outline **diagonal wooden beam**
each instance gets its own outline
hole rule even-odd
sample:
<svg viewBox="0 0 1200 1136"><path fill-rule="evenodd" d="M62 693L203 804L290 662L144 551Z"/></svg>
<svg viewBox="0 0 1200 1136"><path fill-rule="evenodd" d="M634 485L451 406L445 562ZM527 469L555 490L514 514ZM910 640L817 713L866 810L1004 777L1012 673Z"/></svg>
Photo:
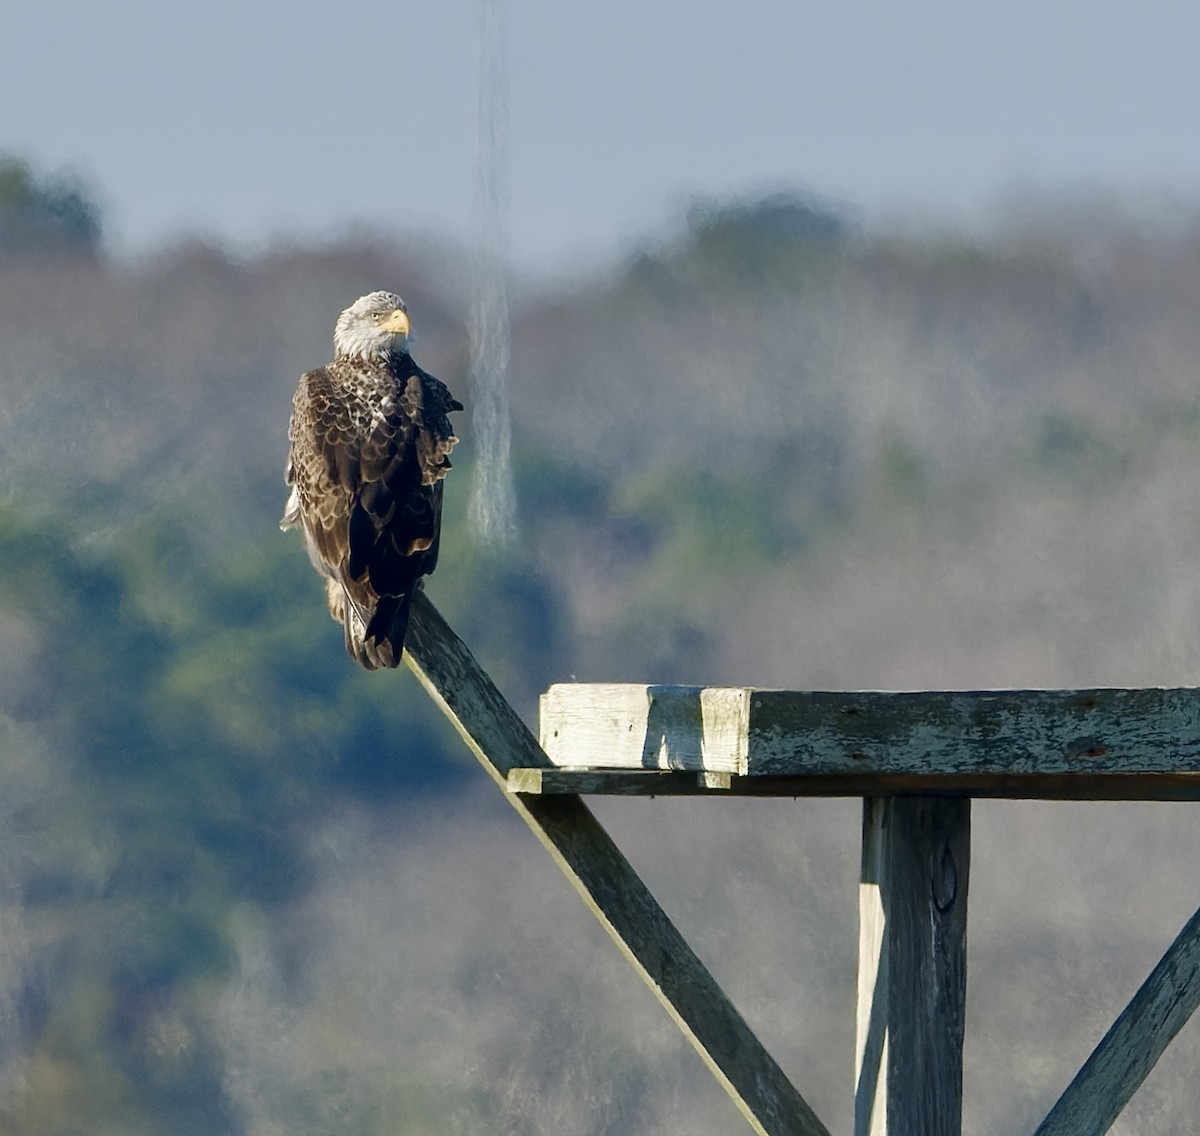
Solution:
<svg viewBox="0 0 1200 1136"><path fill-rule="evenodd" d="M1036 1131L1035 1136L1101 1136L1106 1133L1161 1056L1168 1045L1200 1004L1200 911L1196 911Z"/></svg>
<svg viewBox="0 0 1200 1136"><path fill-rule="evenodd" d="M823 1125L764 1048L579 796L537 797L506 792L509 769L547 767L550 763L531 733L422 591L414 600L404 659L544 846L623 953L659 999L759 1136L830 1136Z"/></svg>

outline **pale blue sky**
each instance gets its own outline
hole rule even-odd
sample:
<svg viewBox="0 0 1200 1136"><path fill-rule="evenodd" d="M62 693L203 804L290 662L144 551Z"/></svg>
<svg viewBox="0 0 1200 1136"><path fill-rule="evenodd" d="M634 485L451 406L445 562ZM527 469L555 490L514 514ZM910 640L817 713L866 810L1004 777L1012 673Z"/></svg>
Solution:
<svg viewBox="0 0 1200 1136"><path fill-rule="evenodd" d="M857 204L871 217L902 207L977 212L1014 184L1057 187L1081 181L1125 191L1163 190L1200 197L1200 6L1189 0L1055 2L744 0L738 5L676 0L508 0L511 248L519 265L564 267L576 254L607 255L660 226L688 196L796 185ZM473 226L478 0L356 2L216 0L186 6L162 0L60 1L52 5L4 4L0 32L0 147L19 151L49 169L76 167L102 191L110 230L121 247L141 249L189 228L249 242L284 231L325 232L356 220L469 235Z"/></svg>

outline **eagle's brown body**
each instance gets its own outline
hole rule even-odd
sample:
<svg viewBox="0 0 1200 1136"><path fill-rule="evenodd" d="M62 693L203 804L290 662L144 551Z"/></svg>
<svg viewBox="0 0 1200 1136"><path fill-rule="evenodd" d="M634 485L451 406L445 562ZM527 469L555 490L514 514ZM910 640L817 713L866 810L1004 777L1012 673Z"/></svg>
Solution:
<svg viewBox="0 0 1200 1136"><path fill-rule="evenodd" d="M399 351L394 336L380 350L348 353L338 338L338 357L330 364L302 375L295 395L289 435L291 447L285 480L293 488L280 527L302 525L310 558L325 578L329 613L344 624L347 652L367 669L396 666L400 662L411 601L420 578L433 571L438 557L444 476L450 468L449 454L456 441L447 414L462 408L442 382L424 372L407 353L407 320ZM372 293L343 314L339 324L373 297L399 320L404 306L393 293ZM372 309L367 315L378 324L382 318Z"/></svg>

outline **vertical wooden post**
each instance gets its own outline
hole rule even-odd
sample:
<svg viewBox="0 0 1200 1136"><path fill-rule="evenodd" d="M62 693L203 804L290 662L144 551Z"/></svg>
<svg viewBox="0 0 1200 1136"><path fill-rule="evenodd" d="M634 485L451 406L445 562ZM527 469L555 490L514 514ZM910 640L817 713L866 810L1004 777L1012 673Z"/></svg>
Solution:
<svg viewBox="0 0 1200 1136"><path fill-rule="evenodd" d="M856 1061L855 1136L961 1136L962 1050L965 1023L967 902L970 849L970 800L925 797L865 798L864 804L862 873L860 888L860 947Z"/></svg>

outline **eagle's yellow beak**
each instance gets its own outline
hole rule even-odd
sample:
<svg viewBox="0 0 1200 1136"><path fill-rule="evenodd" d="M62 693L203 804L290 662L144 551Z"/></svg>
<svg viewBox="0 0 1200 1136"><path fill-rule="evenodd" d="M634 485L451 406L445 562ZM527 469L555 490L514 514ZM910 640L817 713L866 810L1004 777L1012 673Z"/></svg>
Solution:
<svg viewBox="0 0 1200 1136"><path fill-rule="evenodd" d="M408 335L410 331L409 319L406 312L400 309L394 309L386 318L381 325L384 330L396 334Z"/></svg>

